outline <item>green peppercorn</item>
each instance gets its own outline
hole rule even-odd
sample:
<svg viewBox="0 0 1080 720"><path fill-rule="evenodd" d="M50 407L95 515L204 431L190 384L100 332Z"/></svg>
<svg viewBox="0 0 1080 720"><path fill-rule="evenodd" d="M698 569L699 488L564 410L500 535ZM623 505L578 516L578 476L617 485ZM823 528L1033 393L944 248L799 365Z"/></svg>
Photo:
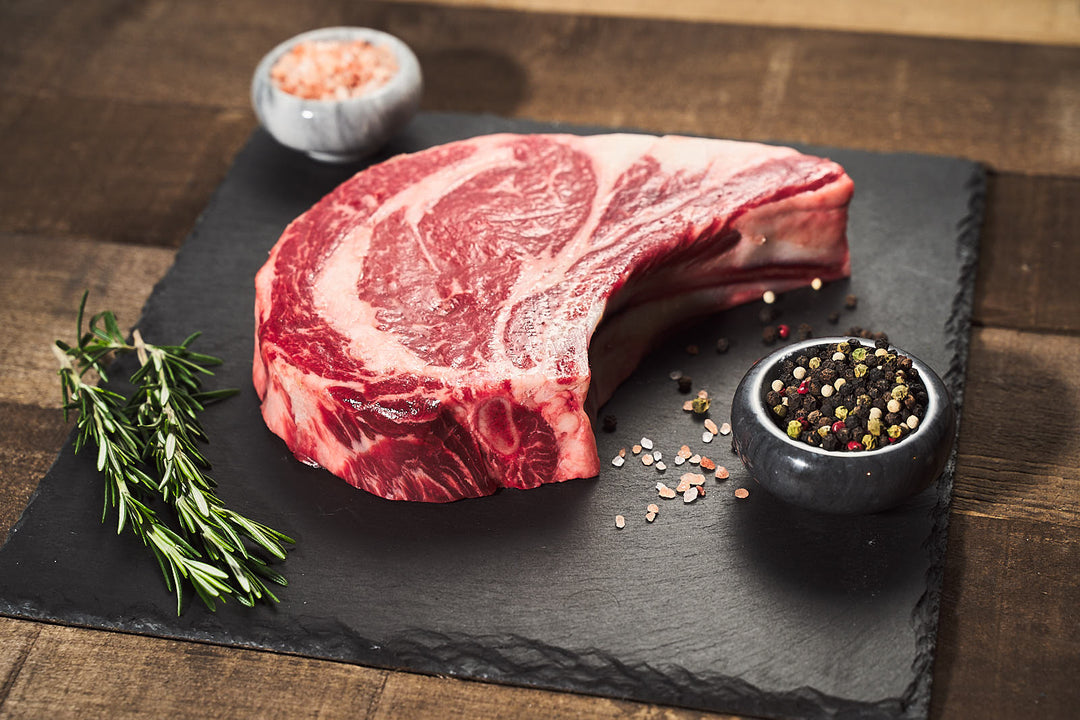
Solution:
<svg viewBox="0 0 1080 720"><path fill-rule="evenodd" d="M817 429L817 433L820 437L824 438L830 433L830 429L828 425L823 425Z"/></svg>
<svg viewBox="0 0 1080 720"><path fill-rule="evenodd" d="M808 364L811 369L817 369L821 364L821 358L817 356L811 357Z"/></svg>
<svg viewBox="0 0 1080 720"><path fill-rule="evenodd" d="M909 388L905 385L898 385L892 389L892 397L898 401L903 401L909 392Z"/></svg>
<svg viewBox="0 0 1080 720"><path fill-rule="evenodd" d="M786 416L787 412L787 406L780 404L776 404L772 409L775 415L782 419Z"/></svg>
<svg viewBox="0 0 1080 720"><path fill-rule="evenodd" d="M871 450L875 448L877 444L877 440L875 436L870 434L864 434L861 441L866 450Z"/></svg>
<svg viewBox="0 0 1080 720"><path fill-rule="evenodd" d="M854 367L854 375L861 378L865 376L869 368L864 364L860 363Z"/></svg>
<svg viewBox="0 0 1080 720"><path fill-rule="evenodd" d="M787 435L793 439L798 439L802 431L802 424L797 420L791 420L787 426Z"/></svg>
<svg viewBox="0 0 1080 720"><path fill-rule="evenodd" d="M837 407L834 414L838 419L843 420L847 419L848 413L848 409L842 405Z"/></svg>
<svg viewBox="0 0 1080 720"><path fill-rule="evenodd" d="M842 353L847 354L850 349L850 345L845 341L840 341L836 347L836 351Z"/></svg>
<svg viewBox="0 0 1080 720"><path fill-rule="evenodd" d="M709 410L710 404L710 399L707 397L699 397L701 396L693 398L691 408L695 414L704 414Z"/></svg>
<svg viewBox="0 0 1080 720"><path fill-rule="evenodd" d="M894 424L887 429L887 433L890 438L898 439L901 435L902 431L900 425Z"/></svg>
<svg viewBox="0 0 1080 720"><path fill-rule="evenodd" d="M861 362L865 359L867 355L867 351L865 347L860 346L852 351L851 355L854 360Z"/></svg>
<svg viewBox="0 0 1080 720"><path fill-rule="evenodd" d="M880 435L882 430L882 423L880 419L876 417L871 417L867 423L867 429L870 434L876 437Z"/></svg>

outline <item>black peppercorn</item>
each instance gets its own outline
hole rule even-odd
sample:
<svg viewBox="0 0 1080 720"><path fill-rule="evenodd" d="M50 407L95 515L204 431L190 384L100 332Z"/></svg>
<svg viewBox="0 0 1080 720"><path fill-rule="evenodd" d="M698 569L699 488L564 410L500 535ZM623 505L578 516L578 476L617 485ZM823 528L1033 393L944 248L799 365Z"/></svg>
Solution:
<svg viewBox="0 0 1080 720"><path fill-rule="evenodd" d="M777 330L775 326L769 325L762 330L762 340L764 344L771 345L775 343L777 339Z"/></svg>
<svg viewBox="0 0 1080 720"><path fill-rule="evenodd" d="M692 388L692 378L684 375L679 377L677 381L678 387L679 392L684 394L690 392Z"/></svg>
<svg viewBox="0 0 1080 720"><path fill-rule="evenodd" d="M617 419L615 415L609 415L604 415L602 422L602 428L604 432L614 432L617 427Z"/></svg>
<svg viewBox="0 0 1080 720"><path fill-rule="evenodd" d="M717 340L716 345L716 350L718 354L725 354L730 348L730 341L726 337L722 337Z"/></svg>

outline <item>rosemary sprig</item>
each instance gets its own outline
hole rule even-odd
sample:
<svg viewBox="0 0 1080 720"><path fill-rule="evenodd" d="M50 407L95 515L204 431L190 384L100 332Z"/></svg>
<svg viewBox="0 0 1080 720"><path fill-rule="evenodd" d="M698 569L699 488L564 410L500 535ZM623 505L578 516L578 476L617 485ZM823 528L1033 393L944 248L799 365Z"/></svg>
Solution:
<svg viewBox="0 0 1080 720"><path fill-rule="evenodd" d="M227 508L215 492L216 483L208 473L209 464L196 445L207 440L197 416L207 403L236 394L231 390L202 392L201 380L220 359L189 349L198 334L188 337L181 345L159 346L146 343L137 329L130 344L126 341L112 312L106 311L91 316L84 334L85 293L79 308L75 347L58 340L54 349L61 365L59 372L65 415L77 411L75 451L89 444L97 447L97 468L107 480L103 521L110 507L118 509L117 534L128 526L155 555L168 588L176 594L178 615L181 611L184 580L188 580L201 600L213 611L217 600L232 596L247 607L260 600L278 602L266 583L288 584L283 576L271 568L259 550L282 561L286 555L286 545L295 542L282 533ZM135 351L140 365L130 379L136 389L130 399L84 380L91 369L107 382L105 359ZM172 510L180 527L177 533L148 504L154 501Z"/></svg>

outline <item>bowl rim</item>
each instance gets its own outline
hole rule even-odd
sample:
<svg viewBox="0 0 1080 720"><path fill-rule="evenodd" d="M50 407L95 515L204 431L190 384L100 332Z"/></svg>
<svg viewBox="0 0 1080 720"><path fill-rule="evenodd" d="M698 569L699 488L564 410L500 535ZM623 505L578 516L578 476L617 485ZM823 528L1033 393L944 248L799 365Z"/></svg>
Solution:
<svg viewBox="0 0 1080 720"><path fill-rule="evenodd" d="M918 428L905 440L909 442L897 442L882 448L853 452L849 451L829 450L794 440L779 428L769 415L762 398L765 381L784 359L808 348L857 340L861 343L868 339L849 336L830 336L819 338L812 338L784 346L759 359L751 369L747 379L753 384L748 395L751 399L751 415L759 425L765 426L766 431L783 441L794 450L822 456L856 462L863 457L884 458L896 453L908 453L912 442L917 439ZM900 347L890 343L889 348L911 359L921 378L933 378L930 382L922 380L928 396L927 409L918 427L924 430L923 425L941 421L945 416L945 406L950 400L939 392L939 387L947 393L947 388L932 368L916 356Z"/></svg>
<svg viewBox="0 0 1080 720"><path fill-rule="evenodd" d="M330 107L338 105L356 104L360 105L370 103L406 80L405 66L414 64L419 74L419 61L409 46L399 38L382 30L361 26L340 25L312 29L295 35L279 43L266 53L255 67L254 77L256 82L264 81L275 95L314 107ZM357 39L368 39L372 43L381 42L390 49L398 63L397 70L386 83L359 96L341 99L317 99L305 98L283 91L273 80L269 73L278 60L295 45L310 40Z"/></svg>

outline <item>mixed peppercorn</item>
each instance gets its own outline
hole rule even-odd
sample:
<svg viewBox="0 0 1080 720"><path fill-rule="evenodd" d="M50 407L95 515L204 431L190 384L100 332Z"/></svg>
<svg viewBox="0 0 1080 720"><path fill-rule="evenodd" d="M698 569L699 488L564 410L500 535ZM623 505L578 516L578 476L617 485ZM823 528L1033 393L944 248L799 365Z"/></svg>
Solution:
<svg viewBox="0 0 1080 720"><path fill-rule="evenodd" d="M925 413L928 400L925 387L911 359L890 348L887 338L880 338L871 346L854 337L843 341L807 349L781 362L778 378L773 381L765 397L769 413L778 427L794 440L832 451L853 451L874 450L900 441L916 430Z"/></svg>

